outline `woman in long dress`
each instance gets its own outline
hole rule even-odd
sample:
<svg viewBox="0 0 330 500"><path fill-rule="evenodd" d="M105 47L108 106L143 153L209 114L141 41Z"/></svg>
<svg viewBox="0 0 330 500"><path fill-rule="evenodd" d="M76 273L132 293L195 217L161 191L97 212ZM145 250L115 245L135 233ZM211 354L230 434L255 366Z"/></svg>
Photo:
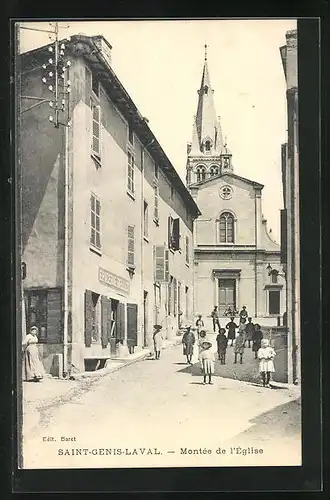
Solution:
<svg viewBox="0 0 330 500"><path fill-rule="evenodd" d="M194 332L197 329L189 326L188 326L182 338L183 350L183 354L186 356L188 364L192 364L192 358L194 349L194 345L196 340Z"/></svg>
<svg viewBox="0 0 330 500"><path fill-rule="evenodd" d="M211 378L214 373L215 356L211 348L212 348L212 343L208 341L203 341L202 346L203 350L201 352L199 356L200 359L203 376L203 383L205 386L207 378L208 376L209 382L207 383L212 384Z"/></svg>
<svg viewBox="0 0 330 500"><path fill-rule="evenodd" d="M45 374L45 371L41 360L40 359L37 345L38 341L38 329L36 326L32 326L29 333L26 336L25 341L23 345L23 381L33 381L37 382L42 380Z"/></svg>

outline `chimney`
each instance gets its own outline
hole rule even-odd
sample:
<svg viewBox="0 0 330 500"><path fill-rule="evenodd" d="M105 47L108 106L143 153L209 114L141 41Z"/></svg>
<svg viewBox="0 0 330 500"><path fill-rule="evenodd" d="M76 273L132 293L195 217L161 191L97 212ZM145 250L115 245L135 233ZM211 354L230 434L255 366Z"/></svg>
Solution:
<svg viewBox="0 0 330 500"><path fill-rule="evenodd" d="M109 65L111 68L111 55L112 47L108 41L107 41L103 36L99 35L97 36L93 36L92 39L95 44L101 53L102 55Z"/></svg>

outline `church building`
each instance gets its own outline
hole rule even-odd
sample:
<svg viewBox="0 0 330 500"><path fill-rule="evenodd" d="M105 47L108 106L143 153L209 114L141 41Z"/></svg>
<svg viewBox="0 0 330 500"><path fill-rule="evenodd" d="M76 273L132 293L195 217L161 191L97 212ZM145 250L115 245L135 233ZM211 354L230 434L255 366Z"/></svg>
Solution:
<svg viewBox="0 0 330 500"><path fill-rule="evenodd" d="M280 246L273 240L262 212L262 199L263 185L253 180L245 178L235 173L232 154L223 138L219 117L217 117L214 102L214 91L211 85L208 67L207 54L205 50L205 59L198 99L197 113L194 119L192 142L188 143L187 152L186 181L192 195L202 213L195 222L194 248L195 268L195 311L205 316L209 316L214 306L218 306L220 317L230 308L240 310L244 304L250 316L262 325L279 325L285 310L285 279L281 275Z"/></svg>

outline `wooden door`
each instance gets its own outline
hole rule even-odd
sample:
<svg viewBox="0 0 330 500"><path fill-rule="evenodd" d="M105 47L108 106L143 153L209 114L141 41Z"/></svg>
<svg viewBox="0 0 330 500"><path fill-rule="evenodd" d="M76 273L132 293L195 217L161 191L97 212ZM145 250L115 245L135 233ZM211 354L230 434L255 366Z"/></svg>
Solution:
<svg viewBox="0 0 330 500"><path fill-rule="evenodd" d="M229 306L236 309L236 279L219 279L219 302L218 306L220 315L223 315L226 310Z"/></svg>

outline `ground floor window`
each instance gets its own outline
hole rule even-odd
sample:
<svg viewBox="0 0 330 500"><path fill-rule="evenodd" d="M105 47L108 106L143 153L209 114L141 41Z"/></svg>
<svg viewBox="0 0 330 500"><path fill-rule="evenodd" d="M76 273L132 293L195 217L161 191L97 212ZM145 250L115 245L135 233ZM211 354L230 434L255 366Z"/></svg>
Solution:
<svg viewBox="0 0 330 500"><path fill-rule="evenodd" d="M269 301L268 299L269 305L269 314L272 315L280 314L280 290L269 290Z"/></svg>
<svg viewBox="0 0 330 500"><path fill-rule="evenodd" d="M24 296L26 312L27 332L34 324L38 329L38 340L42 343L60 343L62 339L62 304L61 289L52 288L44 289L37 289L25 290Z"/></svg>

